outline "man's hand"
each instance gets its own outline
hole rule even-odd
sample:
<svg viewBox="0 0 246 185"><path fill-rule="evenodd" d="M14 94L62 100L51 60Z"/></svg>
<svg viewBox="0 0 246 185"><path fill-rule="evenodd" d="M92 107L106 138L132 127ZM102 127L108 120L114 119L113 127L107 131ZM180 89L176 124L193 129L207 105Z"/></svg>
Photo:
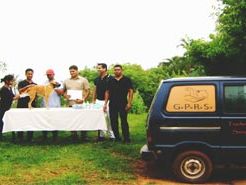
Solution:
<svg viewBox="0 0 246 185"><path fill-rule="evenodd" d="M69 100L71 96L66 94L64 94L64 98L68 100Z"/></svg>
<svg viewBox="0 0 246 185"><path fill-rule="evenodd" d="M26 86L25 87L25 88L29 88L30 87L35 86L35 84L31 84Z"/></svg>
<svg viewBox="0 0 246 185"><path fill-rule="evenodd" d="M106 112L107 112L107 105L104 105L103 107L103 111Z"/></svg>
<svg viewBox="0 0 246 185"><path fill-rule="evenodd" d="M23 93L25 91L29 88L33 86L35 86L35 84L31 84L29 85L28 85L24 87L19 89L19 93Z"/></svg>
<svg viewBox="0 0 246 185"><path fill-rule="evenodd" d="M129 111L131 109L131 105L132 104L128 103L125 108L126 111Z"/></svg>
<svg viewBox="0 0 246 185"><path fill-rule="evenodd" d="M82 104L84 101L85 100L77 99L74 101L78 104Z"/></svg>
<svg viewBox="0 0 246 185"><path fill-rule="evenodd" d="M54 89L58 95L63 95L64 93L63 89Z"/></svg>
<svg viewBox="0 0 246 185"><path fill-rule="evenodd" d="M18 94L14 96L13 99L14 100L16 100L20 98L20 95Z"/></svg>

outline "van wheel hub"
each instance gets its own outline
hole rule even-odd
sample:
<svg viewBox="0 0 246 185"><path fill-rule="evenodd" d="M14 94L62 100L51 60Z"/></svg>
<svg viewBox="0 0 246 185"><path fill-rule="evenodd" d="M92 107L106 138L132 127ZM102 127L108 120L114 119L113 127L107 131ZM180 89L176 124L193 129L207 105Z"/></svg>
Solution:
<svg viewBox="0 0 246 185"><path fill-rule="evenodd" d="M194 179L198 178L204 174L205 170L205 165L202 161L195 159L187 159L189 160L184 160L181 165L181 170L182 174L188 178L193 179Z"/></svg>

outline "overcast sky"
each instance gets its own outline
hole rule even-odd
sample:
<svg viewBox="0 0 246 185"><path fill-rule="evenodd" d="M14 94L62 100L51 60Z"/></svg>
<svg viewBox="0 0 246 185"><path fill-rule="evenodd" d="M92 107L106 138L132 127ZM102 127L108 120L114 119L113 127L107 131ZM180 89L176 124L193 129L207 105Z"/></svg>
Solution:
<svg viewBox="0 0 246 185"><path fill-rule="evenodd" d="M187 36L191 38L208 38L209 34L214 32L216 18L210 14L214 13L213 7L217 4L217 0L0 0L0 60L7 64L8 73L13 73L23 79L25 69L30 67L34 69L34 80L39 83L46 79L45 70L52 67L55 71L58 79L62 80L69 77L68 67L74 63L81 69L85 66L91 67L100 62L104 62L108 64L121 63L133 63L140 64L145 68L155 67L164 59L183 54L183 49L177 46L181 44L181 39Z"/></svg>

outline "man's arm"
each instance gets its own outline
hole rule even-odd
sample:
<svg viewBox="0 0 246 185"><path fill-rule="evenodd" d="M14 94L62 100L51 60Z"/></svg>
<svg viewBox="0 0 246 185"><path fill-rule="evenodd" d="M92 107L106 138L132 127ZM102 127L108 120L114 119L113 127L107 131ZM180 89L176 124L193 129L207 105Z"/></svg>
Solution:
<svg viewBox="0 0 246 185"><path fill-rule="evenodd" d="M88 98L90 93L90 89L85 89L84 92L84 98L83 96L84 101L88 99L86 98Z"/></svg>
<svg viewBox="0 0 246 185"><path fill-rule="evenodd" d="M107 110L107 106L109 99L109 90L106 90L105 93L105 102L103 108L104 112L108 111Z"/></svg>
<svg viewBox="0 0 246 185"><path fill-rule="evenodd" d="M85 89L82 96L82 99L77 99L74 101L78 104L81 104L86 101L86 100L89 96L90 92L90 89Z"/></svg>
<svg viewBox="0 0 246 185"><path fill-rule="evenodd" d="M128 102L125 109L127 110L125 111L129 111L131 109L133 97L133 89L128 89Z"/></svg>
<svg viewBox="0 0 246 185"><path fill-rule="evenodd" d="M14 96L13 99L14 100L18 100L20 97L20 95L18 94Z"/></svg>
<svg viewBox="0 0 246 185"><path fill-rule="evenodd" d="M60 95L64 95L64 90L62 89L55 89L56 93L60 96Z"/></svg>
<svg viewBox="0 0 246 185"><path fill-rule="evenodd" d="M95 86L93 93L93 98L92 102L95 103L96 102L97 94L96 96L97 87Z"/></svg>
<svg viewBox="0 0 246 185"><path fill-rule="evenodd" d="M90 92L90 88L88 80L84 78L84 81L82 89L82 100L79 99L75 100L76 103L81 104L86 101L89 96Z"/></svg>
<svg viewBox="0 0 246 185"><path fill-rule="evenodd" d="M63 89L63 94L62 94L65 99L68 100L70 99L70 95L67 94L67 89L66 82L65 80L63 84L63 88L62 91Z"/></svg>
<svg viewBox="0 0 246 185"><path fill-rule="evenodd" d="M36 84L32 84L28 85L24 87L18 89L18 90L20 94L27 90L28 88L35 85Z"/></svg>

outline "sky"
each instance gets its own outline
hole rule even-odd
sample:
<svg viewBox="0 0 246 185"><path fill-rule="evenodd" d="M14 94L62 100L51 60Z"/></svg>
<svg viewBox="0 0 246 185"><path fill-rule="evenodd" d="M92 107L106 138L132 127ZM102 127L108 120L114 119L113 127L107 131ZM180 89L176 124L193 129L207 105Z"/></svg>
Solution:
<svg viewBox="0 0 246 185"><path fill-rule="evenodd" d="M56 79L63 80L69 77L69 66L75 64L82 70L85 66L92 67L101 62L109 64L107 65L129 63L139 64L145 69L155 67L164 60L178 55L182 55L184 51L180 46L182 38L188 37L194 39L202 38L207 40L209 35L215 31L215 27L216 17L212 15L215 11L213 7L217 5L217 0L20 0L0 0L0 61L7 63L7 70L1 77L5 74L11 73L17 75L19 79L25 79L24 72L26 68L34 68L34 82L41 83L46 80L45 71L50 68L54 69L56 75Z"/></svg>

